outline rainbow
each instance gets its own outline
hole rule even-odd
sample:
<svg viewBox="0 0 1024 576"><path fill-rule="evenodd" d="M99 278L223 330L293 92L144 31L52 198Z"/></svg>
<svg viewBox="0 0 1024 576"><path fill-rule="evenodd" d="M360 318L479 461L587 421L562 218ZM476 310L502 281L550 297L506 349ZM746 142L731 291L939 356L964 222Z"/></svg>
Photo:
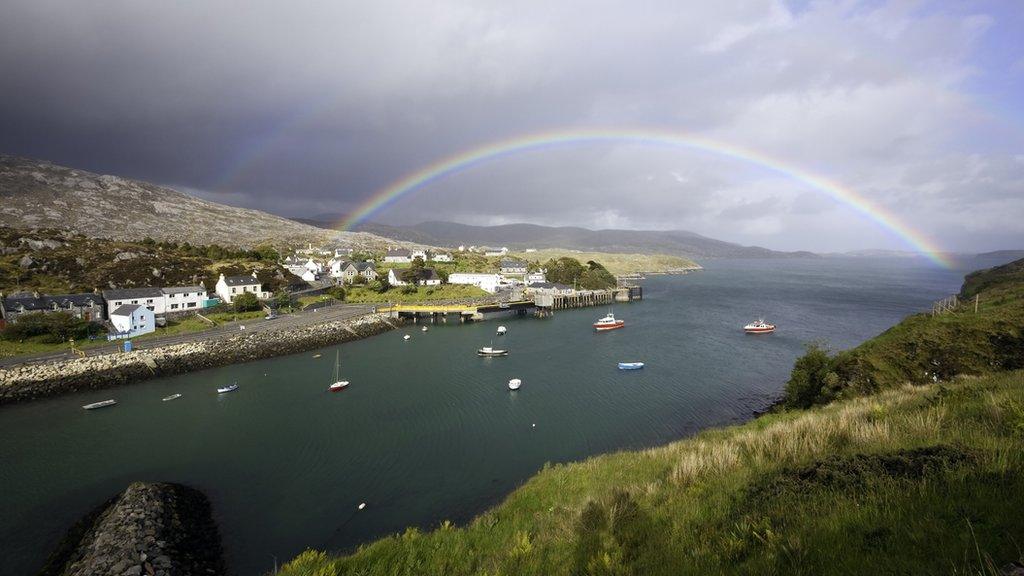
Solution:
<svg viewBox="0 0 1024 576"><path fill-rule="evenodd" d="M829 179L809 172L784 161L746 148L698 136L648 129L570 129L529 134L490 143L444 158L406 176L374 194L338 224L341 230L349 230L393 204L404 196L432 183L487 162L522 153L559 147L598 143L664 146L689 149L741 161L786 176L828 196L851 208L882 228L891 232L910 248L942 266L951 267L952 263L934 243L902 221L895 215L851 189Z"/></svg>

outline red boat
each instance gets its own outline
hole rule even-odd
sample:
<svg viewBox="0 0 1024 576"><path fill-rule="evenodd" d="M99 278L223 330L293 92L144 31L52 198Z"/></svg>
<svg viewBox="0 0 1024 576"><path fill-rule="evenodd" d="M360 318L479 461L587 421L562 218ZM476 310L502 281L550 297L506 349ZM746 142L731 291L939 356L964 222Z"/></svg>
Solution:
<svg viewBox="0 0 1024 576"><path fill-rule="evenodd" d="M765 323L762 318L758 320L749 324L744 327L744 331L749 334L761 334L774 332L776 325Z"/></svg>
<svg viewBox="0 0 1024 576"><path fill-rule="evenodd" d="M616 320L614 316L610 311L606 316L600 319L593 324L593 327L598 331L607 331L617 329L624 327L624 320Z"/></svg>

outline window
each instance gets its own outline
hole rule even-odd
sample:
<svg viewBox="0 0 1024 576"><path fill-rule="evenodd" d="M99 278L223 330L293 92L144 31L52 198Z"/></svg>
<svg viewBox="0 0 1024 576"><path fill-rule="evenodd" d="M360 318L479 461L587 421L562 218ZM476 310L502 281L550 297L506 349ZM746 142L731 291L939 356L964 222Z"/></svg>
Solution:
<svg viewBox="0 0 1024 576"><path fill-rule="evenodd" d="M171 309L173 310L178 308L180 306L176 303L172 303L170 306Z"/></svg>
<svg viewBox="0 0 1024 576"><path fill-rule="evenodd" d="M192 308L196 306L196 304L195 302L191 302L187 304L188 309L189 308Z"/></svg>
<svg viewBox="0 0 1024 576"><path fill-rule="evenodd" d="M231 293L234 294L237 292L237 289L233 287Z"/></svg>

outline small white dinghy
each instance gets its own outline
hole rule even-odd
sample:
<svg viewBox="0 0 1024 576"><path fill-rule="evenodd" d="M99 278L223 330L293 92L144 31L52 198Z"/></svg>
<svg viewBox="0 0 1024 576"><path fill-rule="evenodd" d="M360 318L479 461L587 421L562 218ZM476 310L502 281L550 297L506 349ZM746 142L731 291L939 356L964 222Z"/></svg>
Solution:
<svg viewBox="0 0 1024 576"><path fill-rule="evenodd" d="M503 335L507 332L507 328L504 326L499 326L496 333L498 336Z"/></svg>
<svg viewBox="0 0 1024 576"><path fill-rule="evenodd" d="M220 394L229 393L237 390L239 387L236 382L231 385L217 388L217 393Z"/></svg>
<svg viewBox="0 0 1024 576"><path fill-rule="evenodd" d="M522 382L521 379L516 378L509 380L508 385L509 389L513 391L518 390L521 386Z"/></svg>
<svg viewBox="0 0 1024 576"><path fill-rule="evenodd" d="M179 393L175 393L175 394L170 395L163 398L162 401L164 402L176 400L182 396L183 395Z"/></svg>
<svg viewBox="0 0 1024 576"><path fill-rule="evenodd" d="M617 367L621 370L636 370L641 369L645 366L643 362L620 362Z"/></svg>
<svg viewBox="0 0 1024 576"><path fill-rule="evenodd" d="M411 335L407 334L403 336L403 339L407 341L411 339Z"/></svg>
<svg viewBox="0 0 1024 576"><path fill-rule="evenodd" d="M421 330L422 332L426 332L428 331L428 327L427 326L423 326Z"/></svg>
<svg viewBox="0 0 1024 576"><path fill-rule="evenodd" d="M88 410L92 410L115 405L117 402L113 399L109 399L103 401L87 404L82 406L83 409Z"/></svg>

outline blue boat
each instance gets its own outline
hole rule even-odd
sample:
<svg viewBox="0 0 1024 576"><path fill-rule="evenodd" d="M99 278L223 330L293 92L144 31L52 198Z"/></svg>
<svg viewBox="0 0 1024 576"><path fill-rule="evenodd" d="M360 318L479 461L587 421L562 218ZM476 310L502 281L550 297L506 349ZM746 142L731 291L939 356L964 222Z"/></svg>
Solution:
<svg viewBox="0 0 1024 576"><path fill-rule="evenodd" d="M641 369L645 366L643 362L620 362L617 367L621 370L634 370Z"/></svg>

